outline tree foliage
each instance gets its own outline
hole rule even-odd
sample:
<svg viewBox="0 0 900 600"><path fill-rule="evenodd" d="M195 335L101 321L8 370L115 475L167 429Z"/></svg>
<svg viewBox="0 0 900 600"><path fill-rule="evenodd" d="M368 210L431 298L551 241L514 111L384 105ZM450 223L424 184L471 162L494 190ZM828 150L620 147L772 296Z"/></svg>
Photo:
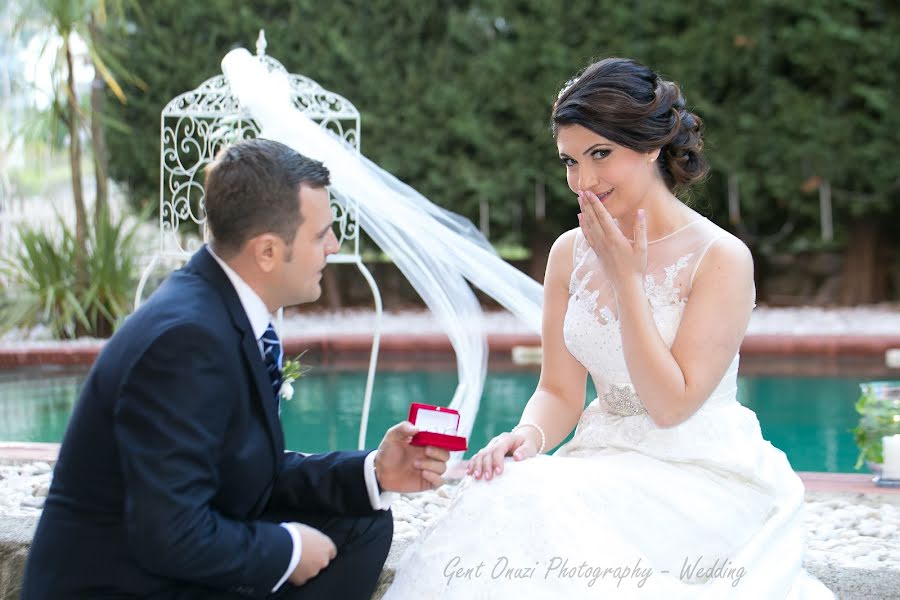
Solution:
<svg viewBox="0 0 900 600"><path fill-rule="evenodd" d="M140 203L156 202L158 193L159 112L168 100L220 72L220 59L234 46L252 47L259 28L266 28L269 52L291 70L308 76L351 100L362 112L362 149L368 156L437 203L478 221L479 201L490 201L492 240L527 244L542 227L556 233L576 225L577 202L566 186L549 129L549 110L561 84L593 59L613 55L634 57L681 84L690 106L704 118L711 176L692 198L701 211L728 227L728 182L732 181L740 198L741 232L759 240L758 251L846 246L851 222L876 218L886 239L900 239L900 161L896 152L900 115L893 107L900 84L900 12L894 0L812 0L806 3L760 0L741 4L722 0L622 3L609 1L477 0L424 3L407 0L350 0L341 3L213 0L199 4L159 0L145 5L131 27L115 33L120 61L148 90L126 87L127 105L108 104L114 119L132 125L130 135L111 133L109 141L113 177L128 183ZM835 241L821 241L818 187L826 181L833 190ZM545 198L546 222L535 218L537 198ZM787 222L790 236L774 236Z"/></svg>

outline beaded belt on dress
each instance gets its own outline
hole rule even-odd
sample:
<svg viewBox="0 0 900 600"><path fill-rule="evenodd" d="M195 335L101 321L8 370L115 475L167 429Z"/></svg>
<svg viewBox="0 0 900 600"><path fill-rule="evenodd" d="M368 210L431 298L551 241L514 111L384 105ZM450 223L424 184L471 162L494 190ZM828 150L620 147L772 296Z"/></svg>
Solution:
<svg viewBox="0 0 900 600"><path fill-rule="evenodd" d="M599 398L599 405L607 412L619 416L633 416L647 414L637 395L631 386L626 386L610 385L607 390Z"/></svg>

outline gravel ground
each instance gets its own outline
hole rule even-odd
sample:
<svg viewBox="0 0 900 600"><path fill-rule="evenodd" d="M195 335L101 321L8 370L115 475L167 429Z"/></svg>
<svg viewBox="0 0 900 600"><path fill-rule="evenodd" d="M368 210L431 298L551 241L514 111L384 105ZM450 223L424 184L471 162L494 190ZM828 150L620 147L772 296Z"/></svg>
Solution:
<svg viewBox="0 0 900 600"><path fill-rule="evenodd" d="M841 566L869 569L885 568L900 571L900 499L869 498L859 495L848 497L837 496L830 498L817 497L807 500L805 519L809 533L807 553L807 558L813 560L835 562Z"/></svg>
<svg viewBox="0 0 900 600"><path fill-rule="evenodd" d="M827 495L818 493L807 499L805 519L809 533L807 559L863 569L888 569L900 571L900 497L849 495ZM49 488L52 467L46 462L0 466L0 516L39 516ZM395 543L401 550L419 535L432 521L445 512L456 489L456 484L447 484L435 491L416 495L401 495L394 502L395 531L394 536Z"/></svg>
<svg viewBox="0 0 900 600"><path fill-rule="evenodd" d="M42 508L48 492L51 478L51 465L45 462L38 462L13 465L0 465L0 516L36 516L40 514Z"/></svg>

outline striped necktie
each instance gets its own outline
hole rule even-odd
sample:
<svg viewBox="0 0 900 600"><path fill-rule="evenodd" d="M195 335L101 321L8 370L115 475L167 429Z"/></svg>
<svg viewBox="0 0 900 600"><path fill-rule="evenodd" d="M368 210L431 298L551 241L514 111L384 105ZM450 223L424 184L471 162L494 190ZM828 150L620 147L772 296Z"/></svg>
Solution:
<svg viewBox="0 0 900 600"><path fill-rule="evenodd" d="M265 332L260 339L262 343L264 361L276 401L279 400L280 389L282 384L282 373L281 369L283 353L281 343L271 323L270 323Z"/></svg>

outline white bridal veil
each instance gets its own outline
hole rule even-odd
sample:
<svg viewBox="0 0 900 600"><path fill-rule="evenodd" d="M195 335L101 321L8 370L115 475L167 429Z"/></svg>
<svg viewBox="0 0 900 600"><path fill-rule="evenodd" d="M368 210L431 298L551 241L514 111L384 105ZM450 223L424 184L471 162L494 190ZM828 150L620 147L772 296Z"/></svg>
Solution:
<svg viewBox="0 0 900 600"><path fill-rule="evenodd" d="M268 70L244 48L229 52L221 63L232 91L261 127L260 137L280 141L304 155L323 162L331 172L331 193L345 208L358 201L360 226L396 264L440 322L450 341L457 357L459 384L449 406L461 412L460 434L469 436L478 410L487 368L487 344L480 306L467 280L495 299L537 333L541 329L542 288L538 283L502 260L469 220L441 208L358 153L337 136L315 123L292 105L288 79L284 73ZM434 398L428 400L441 405L445 399Z"/></svg>

